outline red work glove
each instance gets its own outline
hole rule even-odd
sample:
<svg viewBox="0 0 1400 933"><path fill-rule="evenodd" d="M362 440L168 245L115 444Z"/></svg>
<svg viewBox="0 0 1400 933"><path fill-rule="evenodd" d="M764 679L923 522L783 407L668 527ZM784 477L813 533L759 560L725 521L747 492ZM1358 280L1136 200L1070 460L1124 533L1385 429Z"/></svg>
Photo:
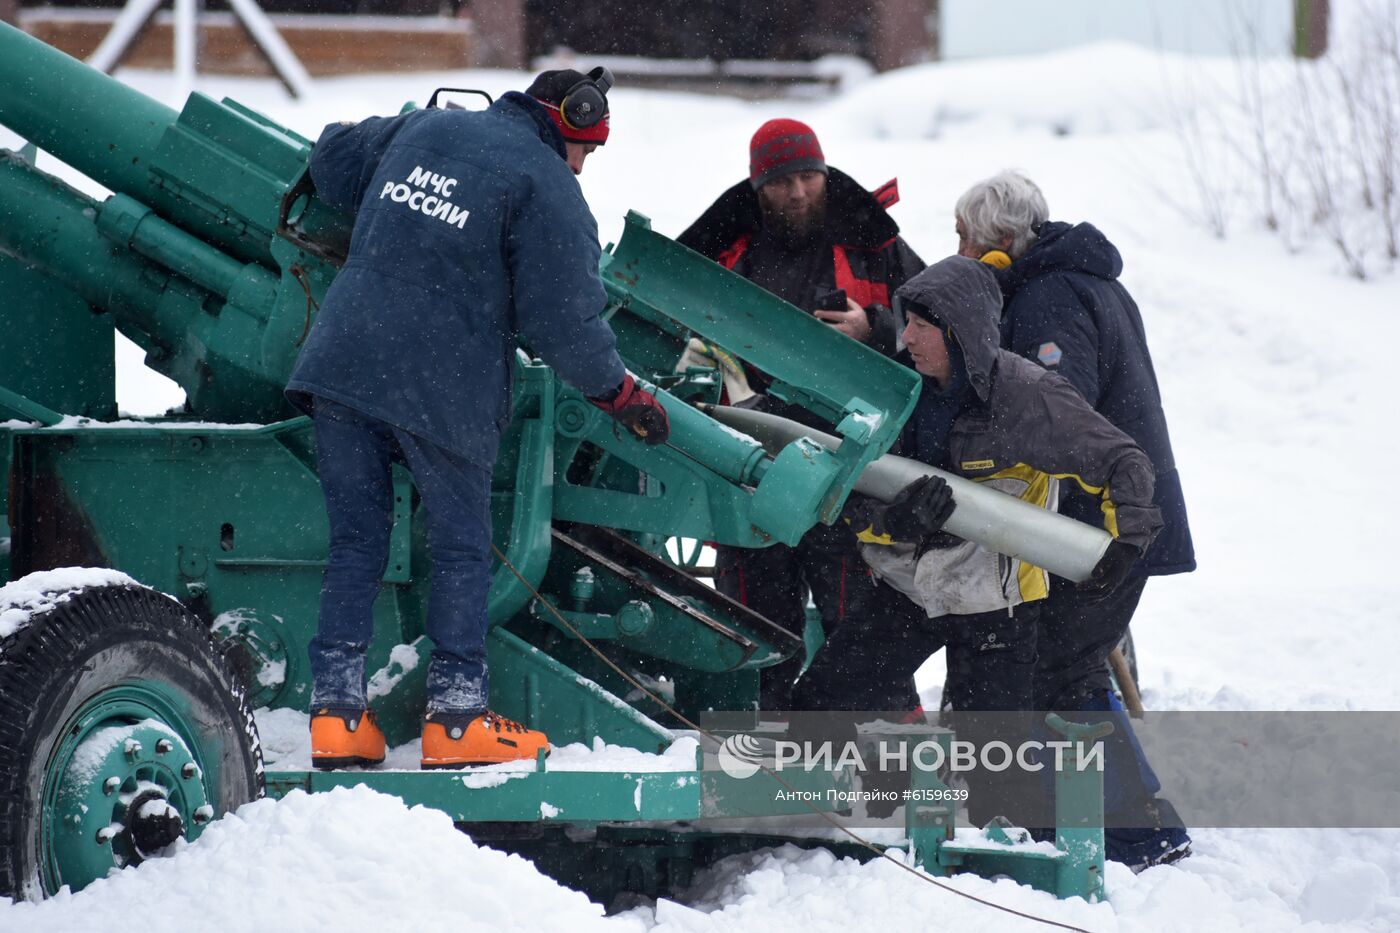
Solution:
<svg viewBox="0 0 1400 933"><path fill-rule="evenodd" d="M663 444L669 438L669 420L665 410L653 395L637 385L632 375L628 373L618 390L610 399L590 398L592 403L613 417L637 438L649 445Z"/></svg>

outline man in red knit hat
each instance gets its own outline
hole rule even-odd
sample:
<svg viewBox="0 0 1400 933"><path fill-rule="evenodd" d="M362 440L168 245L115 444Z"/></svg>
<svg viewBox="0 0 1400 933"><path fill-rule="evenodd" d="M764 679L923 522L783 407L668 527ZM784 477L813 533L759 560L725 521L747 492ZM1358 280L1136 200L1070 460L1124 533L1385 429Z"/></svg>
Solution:
<svg viewBox="0 0 1400 933"><path fill-rule="evenodd" d="M812 127L793 119L775 119L762 124L750 141L749 178L728 189L678 240L862 343L892 357L901 325L891 308L891 295L901 285L925 266L898 234L898 227L885 210L899 199L894 180L871 192L826 162L820 142ZM756 550L720 546L716 563L716 588L797 634L803 633L809 589L828 635L847 619L874 611L875 586L848 527L817 525L795 548L779 544ZM770 379L747 365L737 381L725 376L729 402L813 423L810 413L762 394ZM792 686L805 660L799 656L763 670L761 706L769 710L790 709ZM918 703L911 684L893 685L888 702L891 709L910 708Z"/></svg>

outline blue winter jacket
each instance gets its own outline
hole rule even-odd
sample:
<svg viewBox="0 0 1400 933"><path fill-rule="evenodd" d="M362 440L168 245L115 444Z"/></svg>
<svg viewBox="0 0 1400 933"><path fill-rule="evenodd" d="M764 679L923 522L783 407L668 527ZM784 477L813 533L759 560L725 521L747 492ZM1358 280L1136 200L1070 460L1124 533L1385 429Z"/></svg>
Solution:
<svg viewBox="0 0 1400 933"><path fill-rule="evenodd" d="M321 200L356 216L347 260L331 285L289 381L288 399L308 411L312 395L328 398L427 439L479 465L490 467L511 414L511 377L517 334L559 375L588 396L602 396L619 387L625 374L610 327L599 318L607 298L598 272L599 250L596 223L567 164L563 138L537 102L512 92L484 111L430 109L326 127L312 152L309 170Z"/></svg>
<svg viewBox="0 0 1400 933"><path fill-rule="evenodd" d="M1158 576L1195 570L1196 564L1181 484L1174 459L1158 386L1138 306L1118 280L1123 264L1118 250L1092 224L1042 224L1036 243L1009 267L996 273L1005 299L1001 326L1003 346L1060 374L1101 414L1140 445L1152 461L1156 474L1154 501L1162 514L1163 527L1134 572ZM1062 499L1060 512L1090 523L1097 523L1098 502L1072 492Z"/></svg>

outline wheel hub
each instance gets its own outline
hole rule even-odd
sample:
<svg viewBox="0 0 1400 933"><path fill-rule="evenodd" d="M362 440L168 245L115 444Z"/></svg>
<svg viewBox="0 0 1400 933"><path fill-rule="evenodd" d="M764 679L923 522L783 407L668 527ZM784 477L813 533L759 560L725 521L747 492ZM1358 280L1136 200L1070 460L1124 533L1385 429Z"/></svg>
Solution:
<svg viewBox="0 0 1400 933"><path fill-rule="evenodd" d="M255 706L273 706L286 688L293 664L280 618L263 616L250 609L240 609L220 614L211 627L216 637L233 645L242 653L250 699Z"/></svg>
<svg viewBox="0 0 1400 933"><path fill-rule="evenodd" d="M163 793L152 790L145 790L136 796L127 809L126 827L135 852L144 859L156 854L183 836L184 826L182 818Z"/></svg>
<svg viewBox="0 0 1400 933"><path fill-rule="evenodd" d="M76 724L58 750L63 771L46 789L45 801L51 819L46 820L45 844L51 869L59 882L76 889L106 874L111 868L137 864L160 853L178 839L197 833L213 814L202 780L203 772L186 742L169 726L153 717L130 723L130 716L106 716Z"/></svg>

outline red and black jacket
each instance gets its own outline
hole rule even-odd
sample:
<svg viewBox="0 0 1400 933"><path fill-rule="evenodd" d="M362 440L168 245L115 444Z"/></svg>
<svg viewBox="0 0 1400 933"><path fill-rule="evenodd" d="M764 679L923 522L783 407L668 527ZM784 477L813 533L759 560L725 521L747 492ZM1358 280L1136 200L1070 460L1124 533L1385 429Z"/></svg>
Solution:
<svg viewBox="0 0 1400 933"><path fill-rule="evenodd" d="M841 289L866 310L872 329L869 346L892 357L901 325L890 308L893 291L926 266L900 236L898 226L886 210L898 201L897 185L893 180L870 193L845 173L830 167L827 182L826 234L832 250L831 279L823 284ZM726 190L677 241L730 269L736 266L761 228L761 213L758 198L748 179Z"/></svg>

